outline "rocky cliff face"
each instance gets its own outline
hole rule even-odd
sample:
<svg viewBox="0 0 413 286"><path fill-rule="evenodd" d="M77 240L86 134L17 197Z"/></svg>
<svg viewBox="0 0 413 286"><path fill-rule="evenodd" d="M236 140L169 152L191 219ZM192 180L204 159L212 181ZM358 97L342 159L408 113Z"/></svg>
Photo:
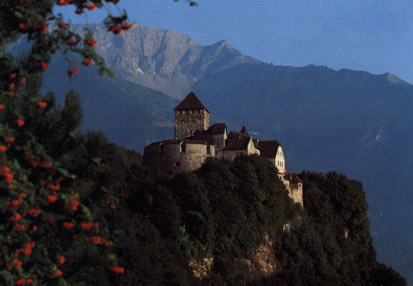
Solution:
<svg viewBox="0 0 413 286"><path fill-rule="evenodd" d="M261 63L250 57L244 56L225 41L221 41L209 46L201 46L188 36L177 32L146 27L134 22L129 32L116 36L111 33L107 33L104 24L89 24L88 27L93 31L98 42L96 47L99 54L105 58L109 67L113 69L118 77L165 93L176 98L182 98L190 91L193 83L207 75L233 67L241 63ZM86 25L73 25L73 30L81 33Z"/></svg>
<svg viewBox="0 0 413 286"><path fill-rule="evenodd" d="M273 244L268 234L265 233L264 240L251 254L250 259L245 258L241 258L239 261L240 265L246 266L250 274L249 279L253 280L261 277L269 277L276 274L277 269L277 265L276 258L274 253ZM193 259L188 263L193 272L193 276L201 280L205 279L210 278L214 261L214 257L210 256L202 259Z"/></svg>

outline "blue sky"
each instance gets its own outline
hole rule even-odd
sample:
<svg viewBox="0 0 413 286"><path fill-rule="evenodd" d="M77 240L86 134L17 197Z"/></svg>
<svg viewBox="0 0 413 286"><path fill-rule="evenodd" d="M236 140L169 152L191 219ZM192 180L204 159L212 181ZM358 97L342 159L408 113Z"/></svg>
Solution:
<svg viewBox="0 0 413 286"><path fill-rule="evenodd" d="M252 56L260 60L278 65L305 66L311 64L327 66L337 70L343 68L367 71L376 74L389 72L413 84L413 1L409 0L251 0L198 0L198 7L189 7L185 0L177 2L170 0L121 0L117 6L126 9L130 19L146 26L174 30L189 35L202 45L208 45L224 39L244 54ZM73 18L72 22L98 22L104 13L89 12L87 17ZM112 12L116 15L117 9L111 5Z"/></svg>

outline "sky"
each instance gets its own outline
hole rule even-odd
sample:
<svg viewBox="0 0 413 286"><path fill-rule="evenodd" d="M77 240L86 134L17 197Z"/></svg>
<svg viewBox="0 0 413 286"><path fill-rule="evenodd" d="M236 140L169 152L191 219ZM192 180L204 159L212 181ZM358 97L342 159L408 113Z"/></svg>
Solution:
<svg viewBox="0 0 413 286"><path fill-rule="evenodd" d="M189 7L188 2L184 0L177 2L170 0L121 0L117 5L120 10L125 9L131 22L138 22L145 26L177 31L188 35L201 45L210 45L221 40L227 40L229 44L244 54L265 62L280 65L301 67L312 64L327 66L336 70L343 68L366 71L374 74L391 73L408 82L413 84L413 11L413 1L409 0L205 0L197 0L198 6ZM91 23L101 21L106 13L92 11L85 16L77 17L71 16L73 23L86 22ZM116 15L120 13L115 6L110 6L111 12ZM64 15L74 15L64 9Z"/></svg>

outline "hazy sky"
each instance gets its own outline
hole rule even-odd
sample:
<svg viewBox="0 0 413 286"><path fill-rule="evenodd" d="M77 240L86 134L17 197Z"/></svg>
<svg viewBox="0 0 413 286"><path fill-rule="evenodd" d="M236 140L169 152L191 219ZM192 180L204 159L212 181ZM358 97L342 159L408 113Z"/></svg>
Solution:
<svg viewBox="0 0 413 286"><path fill-rule="evenodd" d="M376 74L389 72L413 84L413 0L233 0L198 0L198 7L190 7L185 0L176 3L171 0L121 0L118 5L127 10L130 20L148 26L173 30L189 35L202 45L209 45L224 39L244 54L252 56L260 60L278 65L304 66L310 64L323 65L336 69L346 68L366 71ZM99 13L89 11L88 22L99 22ZM86 21L83 16L72 22ZM116 8L111 11L116 14Z"/></svg>

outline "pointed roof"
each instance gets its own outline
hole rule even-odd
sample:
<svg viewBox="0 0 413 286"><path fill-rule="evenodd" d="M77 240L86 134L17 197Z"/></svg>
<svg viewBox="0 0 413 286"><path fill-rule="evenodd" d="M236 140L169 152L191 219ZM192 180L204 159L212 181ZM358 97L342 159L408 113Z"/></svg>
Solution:
<svg viewBox="0 0 413 286"><path fill-rule="evenodd" d="M174 108L174 110L188 110L193 109L195 110L200 109L204 109L208 111L209 112L206 108L198 98L192 90L180 103L179 105Z"/></svg>
<svg viewBox="0 0 413 286"><path fill-rule="evenodd" d="M228 138L231 139L237 138L240 139L242 138L247 139L251 137L245 127L246 126L243 126L240 132L232 131L229 133Z"/></svg>
<svg viewBox="0 0 413 286"><path fill-rule="evenodd" d="M240 132L240 133L246 135L246 136L250 136L247 130L246 129L245 125L244 124Z"/></svg>

